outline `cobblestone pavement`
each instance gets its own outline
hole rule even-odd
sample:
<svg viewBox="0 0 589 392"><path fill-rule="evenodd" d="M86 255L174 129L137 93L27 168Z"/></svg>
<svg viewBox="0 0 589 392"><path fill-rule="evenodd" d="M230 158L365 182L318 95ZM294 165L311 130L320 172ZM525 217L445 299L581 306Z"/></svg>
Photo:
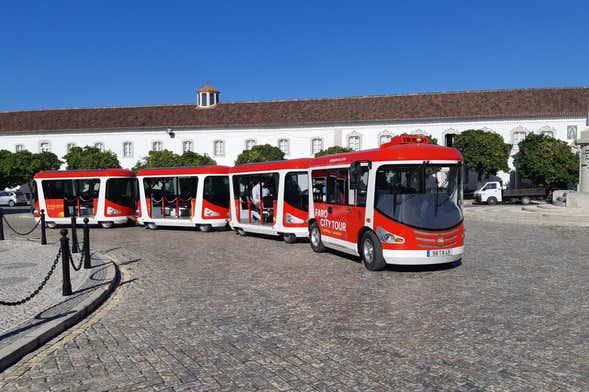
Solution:
<svg viewBox="0 0 589 392"><path fill-rule="evenodd" d="M47 275L56 256L59 248L58 244L40 245L40 241L28 241L24 239L18 239L6 232L7 237L6 241L0 241L0 300L7 301L17 301L25 298L35 290ZM41 292L30 301L25 304L16 306L0 306L0 347L7 333L11 331L10 335L14 335L14 330L20 328L24 322L28 322L41 312L63 301L62 290L62 277L61 262L60 260L53 274ZM72 288L75 292L90 275L89 271L83 269L77 272L71 271L71 278ZM76 264L80 255L74 255Z"/></svg>
<svg viewBox="0 0 589 392"><path fill-rule="evenodd" d="M94 244L120 259L131 274L120 302L105 316L72 341L41 360L34 368L0 388L4 391L181 391L185 390L212 391L335 391L403 391L585 391L589 389L588 298L587 294L589 241L589 228L529 226L467 220L467 254L462 264L452 268L415 270L399 268L376 273L365 270L356 260L333 253L314 254L307 243L288 245L280 241L256 237L239 237L230 232L150 231L139 228L123 228L93 231Z"/></svg>
<svg viewBox="0 0 589 392"><path fill-rule="evenodd" d="M472 220L483 220L489 222L507 222L532 225L589 227L589 211L563 207L553 207L544 203L525 206L518 204L497 205L493 206L467 203L464 212L466 217Z"/></svg>

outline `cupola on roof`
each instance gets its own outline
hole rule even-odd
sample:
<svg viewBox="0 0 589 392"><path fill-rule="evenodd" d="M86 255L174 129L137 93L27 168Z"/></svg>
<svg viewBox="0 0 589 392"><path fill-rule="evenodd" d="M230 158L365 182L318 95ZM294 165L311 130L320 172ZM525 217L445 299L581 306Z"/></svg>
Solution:
<svg viewBox="0 0 589 392"><path fill-rule="evenodd" d="M219 96L220 92L208 84L204 84L206 85L197 90L197 106L201 108L206 108L215 106L219 101Z"/></svg>

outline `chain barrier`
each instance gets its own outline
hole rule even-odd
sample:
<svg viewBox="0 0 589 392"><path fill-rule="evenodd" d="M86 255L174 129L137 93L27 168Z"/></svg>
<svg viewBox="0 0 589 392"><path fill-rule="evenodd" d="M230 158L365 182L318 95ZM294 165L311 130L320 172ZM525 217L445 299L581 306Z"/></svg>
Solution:
<svg viewBox="0 0 589 392"><path fill-rule="evenodd" d="M21 236L25 236L30 234L39 226L41 221L37 221L33 228L27 232L20 232L15 229L6 218L5 216L2 216L3 221L4 221L11 230L16 234Z"/></svg>
<svg viewBox="0 0 589 392"><path fill-rule="evenodd" d="M70 252L68 248L70 263L74 271L79 271L82 267L84 262L85 252L85 248L83 247L81 252L78 266L76 267L73 255L72 256L71 250Z"/></svg>
<svg viewBox="0 0 589 392"><path fill-rule="evenodd" d="M36 290L31 293L30 295L23 299L18 301L0 301L0 306L17 306L25 303L29 301L35 297L41 291L48 281L52 275L59 261L62 252L61 248L60 248L47 275L40 285L38 286Z"/></svg>

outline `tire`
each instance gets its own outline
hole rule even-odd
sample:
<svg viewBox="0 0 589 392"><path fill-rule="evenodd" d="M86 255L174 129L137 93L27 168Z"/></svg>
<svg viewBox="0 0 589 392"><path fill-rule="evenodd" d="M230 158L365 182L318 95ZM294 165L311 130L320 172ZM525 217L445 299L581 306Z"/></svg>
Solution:
<svg viewBox="0 0 589 392"><path fill-rule="evenodd" d="M288 244L292 244L297 242L297 238L295 234L289 233L284 233L283 236L284 241Z"/></svg>
<svg viewBox="0 0 589 392"><path fill-rule="evenodd" d="M530 204L530 200L531 201L529 197L525 196L521 198L521 203L522 205L526 205Z"/></svg>
<svg viewBox="0 0 589 392"><path fill-rule="evenodd" d="M14 201L12 200L10 200L8 205L10 206L8 207L14 207L16 205Z"/></svg>
<svg viewBox="0 0 589 392"><path fill-rule="evenodd" d="M158 228L157 224L156 224L152 222L146 224L148 229L153 230L157 230Z"/></svg>
<svg viewBox="0 0 589 392"><path fill-rule="evenodd" d="M498 201L495 197L489 197L487 200L487 204L490 205L495 205L499 202Z"/></svg>
<svg viewBox="0 0 589 392"><path fill-rule="evenodd" d="M57 224L54 222L46 222L46 227L52 229L53 229L57 228Z"/></svg>
<svg viewBox="0 0 589 392"><path fill-rule="evenodd" d="M367 231L362 237L360 250L360 254L365 267L367 269L371 271L378 271L382 270L386 267L386 263L383 256L382 249L380 242L375 234L371 231Z"/></svg>
<svg viewBox="0 0 589 392"><path fill-rule="evenodd" d="M321 238L321 234L319 225L315 222L313 222L310 227L309 232L309 237L311 246L314 252L319 253L321 253L325 251L325 247L322 242Z"/></svg>
<svg viewBox="0 0 589 392"><path fill-rule="evenodd" d="M236 231L236 233L240 236L244 237L248 235L247 234L242 228L237 228Z"/></svg>
<svg viewBox="0 0 589 392"><path fill-rule="evenodd" d="M199 225L199 230L202 232L208 232L212 231L212 225L208 224L201 224L203 225Z"/></svg>
<svg viewBox="0 0 589 392"><path fill-rule="evenodd" d="M101 227L105 229L109 229L113 227L113 222L108 222L108 221L106 222L102 222L100 223Z"/></svg>

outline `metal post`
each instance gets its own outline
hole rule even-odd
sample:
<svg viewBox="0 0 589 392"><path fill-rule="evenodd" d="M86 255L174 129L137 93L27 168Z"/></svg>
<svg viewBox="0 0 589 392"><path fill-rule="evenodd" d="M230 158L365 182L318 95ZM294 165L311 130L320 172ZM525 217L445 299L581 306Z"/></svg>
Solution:
<svg viewBox="0 0 589 392"><path fill-rule="evenodd" d="M78 253L80 252L76 229L76 221L77 217L72 215L71 220L72 240L72 253Z"/></svg>
<svg viewBox="0 0 589 392"><path fill-rule="evenodd" d="M70 268L69 270L70 263L69 256L70 258L69 245L69 241L67 237L67 229L61 229L61 237L60 241L61 245L62 261L62 275L63 279L62 290L62 296L68 296L72 294L72 291L70 277Z"/></svg>
<svg viewBox="0 0 589 392"><path fill-rule="evenodd" d="M90 233L89 220L86 216L86 218L84 218L83 237L84 262L84 269L90 269L91 267L90 244Z"/></svg>
<svg viewBox="0 0 589 392"><path fill-rule="evenodd" d="M5 239L4 237L3 220L4 220L3 215L3 210L4 209L0 208L0 240L4 240Z"/></svg>
<svg viewBox="0 0 589 392"><path fill-rule="evenodd" d="M46 245L47 244L46 233L45 212L45 209L41 209L40 214L41 238L41 243L42 245Z"/></svg>

